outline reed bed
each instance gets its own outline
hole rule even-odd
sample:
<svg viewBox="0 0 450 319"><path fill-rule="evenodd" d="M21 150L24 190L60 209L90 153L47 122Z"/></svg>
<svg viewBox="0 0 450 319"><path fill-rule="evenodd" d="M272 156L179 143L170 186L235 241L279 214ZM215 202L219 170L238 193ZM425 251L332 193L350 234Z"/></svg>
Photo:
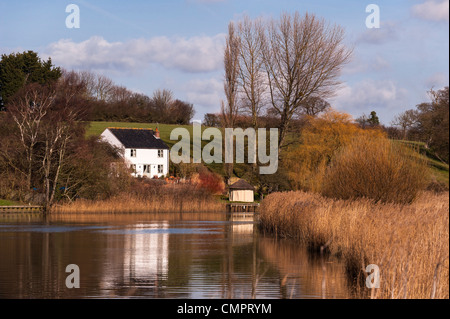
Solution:
<svg viewBox="0 0 450 319"><path fill-rule="evenodd" d="M326 198L316 194L299 192L274 193L270 195L260 204L260 226L263 231L272 233L278 236L295 238L307 245L311 250L319 250L325 248L328 252L337 256L343 260L347 273L353 284L358 298L410 298L414 299L441 298L449 299L449 192L439 194L428 192L421 193L416 201L411 204L376 203L370 199L340 200ZM380 272L380 288L369 289L365 287L366 267L370 264L378 265Z"/></svg>
<svg viewBox="0 0 450 319"><path fill-rule="evenodd" d="M70 203L60 204L52 208L52 213L170 213L179 212L183 213L202 212L221 212L225 211L225 206L215 197L204 192L188 188L170 185L167 185L155 192L125 193L102 200L92 200L80 199Z"/></svg>

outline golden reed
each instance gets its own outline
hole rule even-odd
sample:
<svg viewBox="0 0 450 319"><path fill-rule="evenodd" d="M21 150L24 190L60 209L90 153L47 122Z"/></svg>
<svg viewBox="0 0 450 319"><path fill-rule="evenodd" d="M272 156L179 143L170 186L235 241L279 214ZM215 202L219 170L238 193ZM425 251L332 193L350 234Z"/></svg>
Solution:
<svg viewBox="0 0 450 319"><path fill-rule="evenodd" d="M449 298L449 193L436 194L429 192L421 193L417 200L408 205L375 203L369 199L347 200L337 200L323 197L319 195L297 191L298 192L273 193L263 200L260 207L261 230L283 237L292 237L302 242L312 249L317 250L323 247L343 260L348 274L353 281L355 290L359 298ZM380 272L380 289L369 289L365 287L366 267L369 263L378 265Z"/></svg>
<svg viewBox="0 0 450 319"><path fill-rule="evenodd" d="M194 199L190 196L182 197L177 197L161 196L150 198L141 197L133 195L120 195L104 200L78 200L71 203L60 204L52 208L52 213L151 213L200 212L221 212L225 211L225 205L215 198L206 198Z"/></svg>

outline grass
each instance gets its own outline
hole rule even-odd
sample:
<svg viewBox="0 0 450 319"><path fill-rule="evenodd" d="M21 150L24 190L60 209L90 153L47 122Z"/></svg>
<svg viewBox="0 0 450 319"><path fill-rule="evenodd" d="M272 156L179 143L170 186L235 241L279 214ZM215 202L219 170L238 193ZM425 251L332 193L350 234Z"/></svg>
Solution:
<svg viewBox="0 0 450 319"><path fill-rule="evenodd" d="M21 205L21 203L14 201L2 199L0 199L0 206L17 206Z"/></svg>
<svg viewBox="0 0 450 319"><path fill-rule="evenodd" d="M445 185L448 190L449 186L449 164L445 163L440 160L431 152L429 148L427 148L424 142L411 141L399 140L395 142L410 146L415 149L421 154L420 157L426 160L428 164L431 169L431 178L436 181Z"/></svg>
<svg viewBox="0 0 450 319"><path fill-rule="evenodd" d="M273 193L263 200L260 207L261 230L284 237L292 237L304 243L313 250L318 250L325 246L329 252L343 260L348 274L353 281L357 296L364 298L410 298L415 299L440 298L449 299L449 192L438 194L430 192L423 192L416 201L408 205L375 203L369 199L347 200L336 200L305 192L289 192L285 193ZM381 289L369 289L365 287L365 267L371 263L379 266L381 278Z"/></svg>

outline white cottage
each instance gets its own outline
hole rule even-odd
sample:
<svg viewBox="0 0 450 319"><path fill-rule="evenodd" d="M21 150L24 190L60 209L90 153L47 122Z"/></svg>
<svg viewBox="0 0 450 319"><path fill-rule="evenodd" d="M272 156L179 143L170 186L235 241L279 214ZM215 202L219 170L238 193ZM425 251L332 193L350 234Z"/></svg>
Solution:
<svg viewBox="0 0 450 319"><path fill-rule="evenodd" d="M123 150L124 158L127 165L133 169L133 176L140 177L146 176L150 178L163 176L168 174L169 168L169 148L160 138L158 130L129 128L107 128L101 135L102 139L110 144Z"/></svg>
<svg viewBox="0 0 450 319"><path fill-rule="evenodd" d="M234 202L254 202L254 187L250 184L244 180L242 180L242 179L229 186L229 201Z"/></svg>

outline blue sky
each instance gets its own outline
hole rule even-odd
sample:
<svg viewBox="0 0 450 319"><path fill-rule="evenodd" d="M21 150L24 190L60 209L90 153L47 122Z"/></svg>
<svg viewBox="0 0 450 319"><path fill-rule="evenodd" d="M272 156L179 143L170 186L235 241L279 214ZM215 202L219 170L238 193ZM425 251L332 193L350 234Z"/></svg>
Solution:
<svg viewBox="0 0 450 319"><path fill-rule="evenodd" d="M12 1L0 0L0 53L21 52L25 50L35 50L43 58L51 56L55 64L67 69L88 70L107 75L117 83L135 91L151 95L155 89L164 88L171 89L176 97L194 104L196 111L195 119L202 119L205 112L218 112L223 94L223 67L222 62L224 39L229 21L238 19L246 14L252 17L278 17L282 12L307 11L346 28L346 44L354 48L353 61L345 67L341 77L343 84L335 97L329 101L333 107L357 117L375 110L384 124L389 124L395 115L428 99L427 92L431 87L438 89L449 84L449 0L338 1L326 0L309 1L293 0L176 0L156 1L80 0ZM367 15L366 6L373 3L380 7L380 29L368 29L365 23ZM66 6L72 3L80 7L80 28L67 29L65 22L67 15Z"/></svg>

